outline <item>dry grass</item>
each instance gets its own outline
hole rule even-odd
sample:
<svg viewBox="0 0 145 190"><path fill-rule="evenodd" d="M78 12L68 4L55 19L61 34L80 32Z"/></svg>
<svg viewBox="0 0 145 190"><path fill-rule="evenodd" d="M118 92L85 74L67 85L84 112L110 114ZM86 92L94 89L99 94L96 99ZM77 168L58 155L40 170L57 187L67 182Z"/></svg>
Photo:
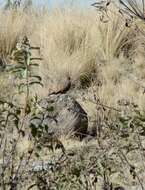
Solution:
<svg viewBox="0 0 145 190"><path fill-rule="evenodd" d="M90 85L89 89L93 88L96 89L96 94L103 103L117 107L118 106L117 101L120 99L125 98L138 104L140 108L144 110L143 104L145 100L144 96L142 93L143 89L141 84L144 84L145 75L143 70L144 66L144 47L142 43L144 36L136 31L134 26L129 28L125 26L124 19L119 15L118 10L114 7L110 7L108 14L108 22L104 23L101 22L96 12L92 10L87 11L70 9L57 9L50 12L45 10L39 11L32 10L26 14L20 11L16 12L14 11L0 12L1 17L3 22L0 23L0 40L1 44L0 49L1 55L9 55L15 45L17 40L26 34L30 39L33 45L40 46L43 59L40 68L39 74L43 77L44 87L43 89L36 89L39 94L45 96L50 92L61 88L67 80L67 76L70 76L73 84L77 87L80 85L80 79L86 81L91 81L91 75L95 74L94 82ZM89 92L85 94L89 99L93 94L92 90L88 90ZM101 80L102 86L98 88L98 80ZM137 21L138 26L141 26L143 31L143 25Z"/></svg>
<svg viewBox="0 0 145 190"><path fill-rule="evenodd" d="M73 136L72 130L60 136L60 140L68 152L73 149L80 164L84 163L80 158L85 157L82 159L89 162L92 155L97 157L98 153L103 155L100 159L104 159L104 153L103 151L105 146L105 152L112 151L111 158L115 163L117 173L118 167L116 163L120 166L120 173L124 172L125 181L118 184L126 184L127 178L130 174L126 174L122 164L118 155L119 148L125 150L124 145L128 144L134 146L134 138L123 140L120 136L117 131L113 131L111 127L106 127L106 123L115 124L114 127L118 124L117 116L128 112L132 114L131 105L134 104L143 112L145 111L145 95L143 94L145 77L144 66L145 55L144 48L144 35L136 29L134 23L130 28L126 27L124 19L119 15L118 10L114 7L110 7L106 23L101 22L97 13L91 9L87 11L71 9L56 9L50 12L45 10L40 11L32 10L25 13L21 11L17 11L12 10L4 12L0 11L1 20L0 27L0 56L7 58L8 64L10 60L9 57L18 40L26 34L30 40L32 45L41 47L41 55L43 59L40 65L39 74L43 78L44 88L40 88L34 89L34 95L36 91L41 97L46 96L49 92L62 88L69 75L74 87L70 92L80 103L88 114L90 123L89 127L93 129L93 122L95 121L95 127L103 126L102 142L95 138L89 141L89 139L79 142L77 138L69 138ZM10 98L15 90L13 78L5 73L0 76L0 97ZM19 156L31 149L33 143L28 139L27 135L20 140L17 146L16 151ZM131 151L131 156L128 160L132 163L138 164L138 152L133 155ZM52 152L44 149L41 154L42 159L48 159ZM66 125L72 126L73 118L69 118L62 128L63 131ZM135 24L144 32L144 25L136 19ZM131 104L127 106L119 105L118 101L126 101ZM102 104L107 106L105 111L103 106L96 103L95 97ZM87 87L81 86L84 83L88 82ZM138 127L138 123L134 122L135 128ZM114 151L118 157L114 158ZM72 159L73 164L77 161ZM9 131L10 138L13 138ZM121 109L122 112L115 111ZM135 130L133 135L137 135ZM112 168L115 167L113 162ZM131 185L133 179L131 177ZM128 173L130 168L127 168ZM140 142L144 143L144 140Z"/></svg>
<svg viewBox="0 0 145 190"><path fill-rule="evenodd" d="M0 12L0 16L2 20L2 22L0 24L0 45L0 54L6 56L10 54L12 50L15 46L16 42L21 35L24 34L25 22L25 17L23 17L23 13L19 12L11 11L4 12L2 11Z"/></svg>
<svg viewBox="0 0 145 190"><path fill-rule="evenodd" d="M102 23L98 18L96 13L92 11L84 12L72 10L66 10L63 12L59 10L55 10L52 14L48 14L41 16L44 18L40 28L43 30L39 31L38 29L38 34L40 37L41 44L44 57L44 62L42 70L44 70L44 76L52 78L54 84L58 81L60 85L60 79L67 75L70 75L74 84L81 77L88 78L93 71L98 69L98 65L107 62L107 63L115 57L120 55L122 48L129 43L128 39L130 34L133 30L125 27L124 22L118 14L116 10L109 12L109 16L110 20L106 23ZM46 68L49 71L46 74Z"/></svg>

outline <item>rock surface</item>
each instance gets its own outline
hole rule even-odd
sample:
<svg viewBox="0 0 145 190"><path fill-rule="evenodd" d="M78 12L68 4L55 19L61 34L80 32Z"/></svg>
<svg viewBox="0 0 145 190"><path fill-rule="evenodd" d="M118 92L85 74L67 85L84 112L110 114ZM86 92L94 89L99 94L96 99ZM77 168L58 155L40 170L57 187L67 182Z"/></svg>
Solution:
<svg viewBox="0 0 145 190"><path fill-rule="evenodd" d="M44 127L48 129L48 133L62 134L66 135L71 133L79 136L85 135L87 131L88 125L88 120L87 115L83 108L81 106L75 99L70 96L66 94L60 94L56 95L52 95L40 101L39 106L40 110L38 114L37 114L32 118L30 123L38 127L40 126Z"/></svg>

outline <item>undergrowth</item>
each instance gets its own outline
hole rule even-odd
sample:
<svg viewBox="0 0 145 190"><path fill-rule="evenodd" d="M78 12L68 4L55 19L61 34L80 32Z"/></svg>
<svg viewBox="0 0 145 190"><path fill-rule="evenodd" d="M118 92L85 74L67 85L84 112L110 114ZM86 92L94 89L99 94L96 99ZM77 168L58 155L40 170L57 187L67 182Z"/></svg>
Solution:
<svg viewBox="0 0 145 190"><path fill-rule="evenodd" d="M143 69L144 59L144 44L141 39L144 39L144 30L142 26L142 21L144 24L144 1L142 1L142 9L135 6L139 4L134 1L120 2L124 7L120 9L109 1L105 3L101 4L96 1L93 5L101 15L92 11L86 13L71 9L65 10L55 10L51 13L45 10L40 11L20 9L20 6L15 7L10 5L4 11L0 10L2 20L0 30L0 66L2 66L0 79L1 83L0 90L0 188L3 190L13 190L22 189L29 190L35 188L39 190L58 189L81 189L92 190L96 189L111 190L123 190L134 186L138 189L145 190L144 177L144 163L145 159L144 150L145 121L144 112L144 87L143 83L145 77ZM68 75L72 78L72 91L81 93L82 102L87 106L91 126L92 128L81 142L75 137L69 137L69 140L57 137L47 133L48 126L42 127L33 125L29 126L29 121L35 117L35 113L40 109L39 102L48 92L63 86ZM21 144L25 139L27 146L24 151L20 151ZM71 148L66 144L71 138ZM93 106L93 113L89 109L89 105ZM50 104L50 113L53 109ZM77 146L74 146L76 140Z"/></svg>

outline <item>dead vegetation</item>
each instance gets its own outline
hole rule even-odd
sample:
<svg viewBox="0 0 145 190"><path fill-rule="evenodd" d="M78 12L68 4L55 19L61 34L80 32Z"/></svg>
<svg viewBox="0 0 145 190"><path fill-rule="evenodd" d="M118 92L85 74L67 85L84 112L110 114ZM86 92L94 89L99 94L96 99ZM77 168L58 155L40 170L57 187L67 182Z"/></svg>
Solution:
<svg viewBox="0 0 145 190"><path fill-rule="evenodd" d="M145 158L145 143L144 139L145 131L145 105L144 85L145 77L144 66L145 54L144 1L136 2L138 1L127 0L129 1L120 1L120 7L109 1L103 1L103 4L97 2L92 5L96 8L92 10L84 10L69 8L65 9L43 10L15 8L15 7L0 11L1 20L0 25L0 144L0 188L3 190L17 190L21 189L28 190L32 189L45 190L51 189L106 190L145 190L145 168L144 164ZM48 126L42 127L41 124L38 128L34 125L29 128L28 121L29 117L33 117L41 111L39 101L44 97L52 93L59 94L63 92L73 96L82 105L88 116L89 121L89 125L87 133L81 141L72 131L56 136L53 134L48 134ZM47 111L51 113L54 107L50 107ZM67 124L71 124L71 117ZM37 66L31 70L31 66ZM17 71L18 75L11 70ZM26 88L21 89L22 86Z"/></svg>

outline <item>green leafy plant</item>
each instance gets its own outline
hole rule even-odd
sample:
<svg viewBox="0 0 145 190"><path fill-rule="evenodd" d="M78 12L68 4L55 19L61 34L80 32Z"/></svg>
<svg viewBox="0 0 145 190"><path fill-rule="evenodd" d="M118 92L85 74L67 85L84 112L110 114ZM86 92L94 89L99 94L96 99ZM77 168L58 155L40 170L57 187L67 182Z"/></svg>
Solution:
<svg viewBox="0 0 145 190"><path fill-rule="evenodd" d="M32 0L24 0L24 2L21 0L7 0L4 8L5 10L9 9L13 9L17 10L22 4L24 4L23 7L24 5L24 10L27 9L32 6Z"/></svg>
<svg viewBox="0 0 145 190"><path fill-rule="evenodd" d="M12 9L10 8L14 9L18 9L16 8L20 7L21 3L21 0L17 0L11 1L13 0L7 0L7 1L4 8L7 10L8 9Z"/></svg>
<svg viewBox="0 0 145 190"><path fill-rule="evenodd" d="M33 57L32 56L32 49L41 50L37 47L32 47L27 36L24 36L23 40L22 38L22 42L17 43L16 47L13 51L11 57L16 63L16 65L8 71L12 71L10 72L15 73L16 78L18 78L20 79L20 83L18 86L19 93L25 93L26 97L25 102L25 111L29 111L29 104L30 88L34 85L39 85L43 87L42 80L42 78L38 75L33 74L33 67L37 67L38 69L39 64L37 63L33 63L33 61L37 60L41 60L41 58Z"/></svg>

